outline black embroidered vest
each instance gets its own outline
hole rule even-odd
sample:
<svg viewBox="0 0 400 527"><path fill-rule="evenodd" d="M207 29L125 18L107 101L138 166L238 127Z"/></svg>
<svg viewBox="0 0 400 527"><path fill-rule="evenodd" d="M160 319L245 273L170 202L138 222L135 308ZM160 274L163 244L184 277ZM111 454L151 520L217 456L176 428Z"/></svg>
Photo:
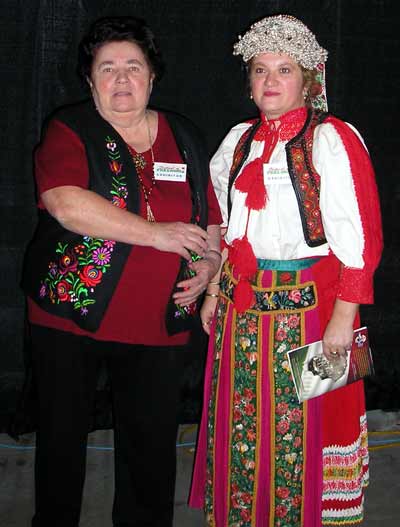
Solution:
<svg viewBox="0 0 400 527"><path fill-rule="evenodd" d="M22 283L23 290L43 309L53 314L73 320L79 327L89 331L97 331L130 253L135 248L125 243L93 238L76 234L63 228L47 211L41 210L35 235L26 252ZM134 163L124 141L113 127L98 114L91 101L60 109L53 117L62 122L78 135L85 147L89 170L89 189L111 201L114 205L134 213L138 213L140 200L139 190ZM187 174L192 196L192 222L206 229L208 214L207 204L208 164L208 153L200 134L195 126L182 116L167 112L163 112L171 128L183 160L188 166ZM182 258L180 273L186 265Z"/></svg>
<svg viewBox="0 0 400 527"><path fill-rule="evenodd" d="M289 174L296 196L299 208L305 240L310 247L315 247L326 243L319 204L320 186L320 177L316 171L312 161L313 134L316 126L324 121L329 114L314 110L308 110L307 118L301 131L287 143L285 147ZM262 122L259 119L243 133L235 149L230 174L228 190L228 214L230 218L232 205L230 194L232 186L249 154L253 139Z"/></svg>

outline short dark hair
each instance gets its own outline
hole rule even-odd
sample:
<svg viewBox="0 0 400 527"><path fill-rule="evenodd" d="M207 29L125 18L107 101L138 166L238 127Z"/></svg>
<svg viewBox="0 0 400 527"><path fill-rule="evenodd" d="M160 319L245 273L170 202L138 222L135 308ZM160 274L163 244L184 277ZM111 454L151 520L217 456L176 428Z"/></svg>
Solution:
<svg viewBox="0 0 400 527"><path fill-rule="evenodd" d="M137 45L143 53L154 76L154 82L159 81L164 73L164 63L153 33L147 24L143 19L131 16L114 16L112 17L104 17L97 20L92 24L80 42L78 50L78 72L83 80L90 78L92 65L97 51L102 45L112 42L128 41Z"/></svg>

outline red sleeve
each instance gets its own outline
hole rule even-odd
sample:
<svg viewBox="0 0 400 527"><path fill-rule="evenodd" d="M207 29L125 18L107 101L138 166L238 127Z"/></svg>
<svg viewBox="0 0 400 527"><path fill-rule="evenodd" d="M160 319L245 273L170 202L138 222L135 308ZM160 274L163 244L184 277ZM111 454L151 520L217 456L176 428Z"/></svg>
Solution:
<svg viewBox="0 0 400 527"><path fill-rule="evenodd" d="M214 188L212 184L211 179L209 179L207 191L208 209L208 225L222 225L222 217L218 201L215 194Z"/></svg>
<svg viewBox="0 0 400 527"><path fill-rule="evenodd" d="M84 146L77 135L69 128L60 121L52 120L49 125L44 138L37 150L35 154L35 175L39 199L38 206L43 208L40 197L42 193L53 188L66 185L78 186L84 188L88 188L89 177L87 161Z"/></svg>
<svg viewBox="0 0 400 527"><path fill-rule="evenodd" d="M349 302L364 304L373 303L373 275L379 263L383 246L383 241L380 206L374 171L368 154L363 144L354 132L342 121L330 116L326 121L334 126L344 145L349 159L352 176L361 219L364 237L364 249L363 253L364 267L359 269L342 266L337 297Z"/></svg>

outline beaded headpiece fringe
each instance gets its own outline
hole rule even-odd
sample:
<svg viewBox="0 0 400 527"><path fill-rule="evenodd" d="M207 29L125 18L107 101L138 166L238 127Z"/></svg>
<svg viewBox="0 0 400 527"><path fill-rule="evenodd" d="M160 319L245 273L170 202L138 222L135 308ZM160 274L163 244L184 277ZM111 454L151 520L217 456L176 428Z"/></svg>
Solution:
<svg viewBox="0 0 400 527"><path fill-rule="evenodd" d="M244 35L239 37L239 41L234 46L234 55L242 55L244 62L248 62L254 56L261 53L279 53L288 55L299 64L305 68L310 70L316 68L318 64L325 63L327 59L328 52L319 45L314 34L310 31L308 27L299 20L289 15L277 15L267 17L253 24L250 28Z"/></svg>

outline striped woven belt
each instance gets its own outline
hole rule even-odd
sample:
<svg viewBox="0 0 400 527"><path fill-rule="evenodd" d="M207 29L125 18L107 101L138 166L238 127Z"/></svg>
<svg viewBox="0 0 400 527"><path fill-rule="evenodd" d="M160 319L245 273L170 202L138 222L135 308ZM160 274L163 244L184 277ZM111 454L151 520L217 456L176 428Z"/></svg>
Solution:
<svg viewBox="0 0 400 527"><path fill-rule="evenodd" d="M250 311L264 312L291 311L299 311L312 309L316 307L317 303L317 297L315 284L312 280L301 284L283 285L267 288L261 287L251 284L255 295L255 303L251 306ZM220 290L223 297L232 302L234 291L237 281L232 275L229 263L226 263L221 277ZM279 269L284 271L287 269ZM307 259L308 263L311 260Z"/></svg>

